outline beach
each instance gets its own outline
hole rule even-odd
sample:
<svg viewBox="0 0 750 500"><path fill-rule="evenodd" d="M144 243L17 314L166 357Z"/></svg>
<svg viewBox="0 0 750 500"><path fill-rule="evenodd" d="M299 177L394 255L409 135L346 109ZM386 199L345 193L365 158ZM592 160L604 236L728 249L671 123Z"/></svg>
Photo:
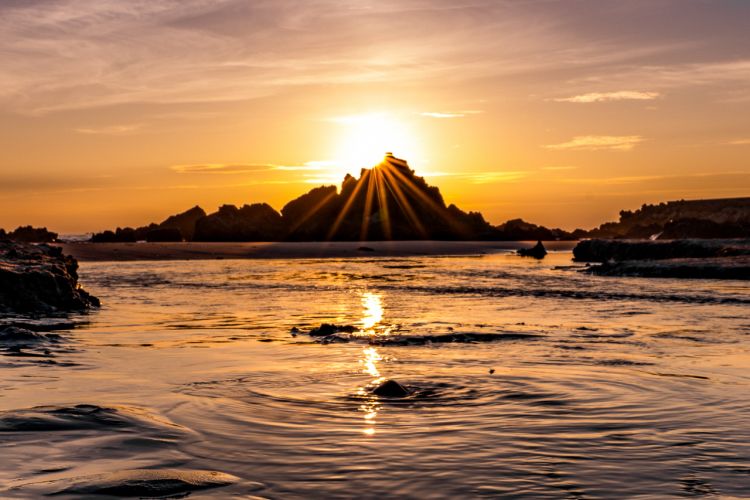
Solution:
<svg viewBox="0 0 750 500"><path fill-rule="evenodd" d="M533 246L535 242L473 241L379 241L362 243L354 242L238 242L219 243L207 242L157 243L95 243L82 242L60 243L64 253L71 255L81 261L177 260L234 259L286 259L309 258L390 257L456 255L472 255L512 251L522 248ZM577 242L571 241L545 242L548 249L555 251L570 251Z"/></svg>

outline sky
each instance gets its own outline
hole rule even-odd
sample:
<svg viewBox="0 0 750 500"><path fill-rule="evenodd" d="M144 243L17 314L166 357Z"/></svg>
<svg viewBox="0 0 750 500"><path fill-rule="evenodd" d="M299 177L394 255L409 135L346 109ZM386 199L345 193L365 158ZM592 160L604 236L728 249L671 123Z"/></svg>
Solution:
<svg viewBox="0 0 750 500"><path fill-rule="evenodd" d="M64 233L78 233L158 221L198 204L211 213L220 205L267 202L277 209L318 184L339 184L344 174L374 164L387 150L407 160L418 175L439 186L447 202L483 213L492 224L519 217L545 226L590 228L617 217L620 210L666 200L750 196L750 0L520 1L444 0L213 0L0 0L0 228L31 224Z"/></svg>

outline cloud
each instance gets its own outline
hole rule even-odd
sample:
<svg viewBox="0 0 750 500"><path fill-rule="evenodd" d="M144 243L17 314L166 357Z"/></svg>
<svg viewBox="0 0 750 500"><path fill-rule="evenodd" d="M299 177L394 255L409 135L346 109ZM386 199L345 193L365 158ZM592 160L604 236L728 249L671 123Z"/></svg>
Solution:
<svg viewBox="0 0 750 500"><path fill-rule="evenodd" d="M636 135L631 136L576 136L569 141L558 144L553 144L544 146L545 148L555 150L593 151L602 150L628 151L634 148L634 146L643 141L643 137Z"/></svg>
<svg viewBox="0 0 750 500"><path fill-rule="evenodd" d="M543 170L548 171L564 171L573 170L579 168L576 166L545 166L540 168Z"/></svg>
<svg viewBox="0 0 750 500"><path fill-rule="evenodd" d="M732 145L750 145L750 138L744 138L742 139L738 139L727 142L727 144Z"/></svg>
<svg viewBox="0 0 750 500"><path fill-rule="evenodd" d="M420 116L439 119L460 118L469 115L481 114L484 111L476 110L464 110L466 111L452 112L421 112Z"/></svg>
<svg viewBox="0 0 750 500"><path fill-rule="evenodd" d="M213 163L197 164L175 165L170 167L171 170L181 174L243 174L263 172L284 171L316 171L328 165L328 162L308 162L302 165L286 165L264 164L235 164Z"/></svg>
<svg viewBox="0 0 750 500"><path fill-rule="evenodd" d="M505 182L511 182L519 180L526 177L528 173L524 171L493 171L489 172L485 172L460 176L467 179L474 184L489 184Z"/></svg>
<svg viewBox="0 0 750 500"><path fill-rule="evenodd" d="M206 164L199 164L177 165L171 166L170 169L181 174L241 174L261 172L274 170L274 166L269 164L219 164L208 163Z"/></svg>
<svg viewBox="0 0 750 500"><path fill-rule="evenodd" d="M75 128L74 131L81 134L100 135L127 135L135 133L142 129L143 125L144 124L139 123L135 124L114 125L99 127L87 127Z"/></svg>
<svg viewBox="0 0 750 500"><path fill-rule="evenodd" d="M583 94L570 97L553 99L558 102L585 103L630 100L652 100L660 97L660 93L656 92L628 91L617 91L615 92L596 92Z"/></svg>

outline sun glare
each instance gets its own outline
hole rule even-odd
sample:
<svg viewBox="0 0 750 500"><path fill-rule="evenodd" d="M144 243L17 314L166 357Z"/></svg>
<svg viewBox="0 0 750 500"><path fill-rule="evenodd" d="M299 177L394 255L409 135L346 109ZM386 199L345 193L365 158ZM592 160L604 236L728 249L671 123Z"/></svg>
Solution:
<svg viewBox="0 0 750 500"><path fill-rule="evenodd" d="M361 168L370 168L381 162L386 152L393 152L395 156L406 159L412 164L419 161L420 156L418 140L407 122L386 113L372 113L360 115L340 117L333 120L341 126L342 132L339 136L337 148L335 155L335 162L342 174L349 173L357 176Z"/></svg>

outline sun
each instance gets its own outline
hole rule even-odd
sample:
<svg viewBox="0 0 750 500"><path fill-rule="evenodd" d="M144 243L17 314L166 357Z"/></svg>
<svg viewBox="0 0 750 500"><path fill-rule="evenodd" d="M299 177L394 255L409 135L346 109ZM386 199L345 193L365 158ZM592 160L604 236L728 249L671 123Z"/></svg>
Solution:
<svg viewBox="0 0 750 500"><path fill-rule="evenodd" d="M341 174L349 173L357 176L361 168L370 168L380 163L383 159L386 152L392 152L395 156L406 159L411 163L418 162L421 156L416 135L406 119L398 119L389 113L371 113L359 115L340 117L334 120L341 128L334 158L334 162Z"/></svg>

